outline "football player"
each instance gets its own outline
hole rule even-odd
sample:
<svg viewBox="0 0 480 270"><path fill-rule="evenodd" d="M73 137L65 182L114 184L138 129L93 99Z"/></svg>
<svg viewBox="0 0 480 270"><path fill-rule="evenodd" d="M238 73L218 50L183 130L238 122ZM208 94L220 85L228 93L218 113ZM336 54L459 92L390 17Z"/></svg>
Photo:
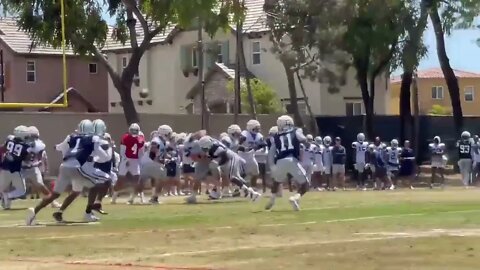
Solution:
<svg viewBox="0 0 480 270"><path fill-rule="evenodd" d="M34 208L29 208L26 220L26 225L34 225L36 216L42 209L60 196L70 184L72 187L72 191L65 199L59 210L53 214L54 217L57 222L63 222L63 212L78 196L84 188L91 188L97 185L102 184L110 179L109 175L93 167L93 161L102 163L111 159L111 148L103 143L99 137L94 135L94 126L92 121L88 120L82 120L79 125L77 131L66 137L63 142L57 145L56 149L62 153L64 157L59 169L59 174L53 191L50 196L45 198ZM97 220L92 213L85 213L85 221L93 221Z"/></svg>
<svg viewBox="0 0 480 270"><path fill-rule="evenodd" d="M305 170L300 163L300 144L306 141L306 138L300 128L295 127L293 119L287 115L282 115L277 120L278 133L274 135L273 142L269 151L269 164L272 164L272 175L274 179L274 182L272 186L272 196L269 202L266 206L266 210L270 210L274 206L278 190L280 183L285 182L290 175L297 184L297 193L289 198L290 203L295 211L300 210L299 199L308 191L309 185Z"/></svg>
<svg viewBox="0 0 480 270"><path fill-rule="evenodd" d="M390 189L393 190L397 184L396 182L400 166L400 157L402 149L399 146L398 140L397 139L393 139L390 144L390 146L386 148L387 162L387 175L388 179L391 184Z"/></svg>
<svg viewBox="0 0 480 270"><path fill-rule="evenodd" d="M8 136L2 148L3 155L0 170L0 180L1 204L3 209L10 209L12 200L18 199L26 194L25 180L21 172L23 162L28 160L32 141L31 140L29 131L27 127L22 125L15 128L13 132L13 136ZM9 192L10 186L13 186L13 190Z"/></svg>
<svg viewBox="0 0 480 270"><path fill-rule="evenodd" d="M365 172L366 159L366 154L368 147L368 142L365 141L365 136L362 132L357 135L357 141L352 143L352 147L355 151L355 169L357 173L357 189L366 190L365 181L366 176L364 172Z"/></svg>
<svg viewBox="0 0 480 270"><path fill-rule="evenodd" d="M254 188L256 188L256 183L259 176L259 166L256 157L256 151L264 147L263 136L260 132L261 126L259 121L253 119L248 121L246 126L246 130L242 131L240 141L240 145L238 149L238 155L245 160L245 169L244 173L250 178L250 185Z"/></svg>
<svg viewBox="0 0 480 270"><path fill-rule="evenodd" d="M465 187L469 187L472 171L472 146L474 143L470 133L468 131L464 131L461 135L461 139L457 142L458 154L459 159L458 162L459 169L462 176L462 180Z"/></svg>
<svg viewBox="0 0 480 270"><path fill-rule="evenodd" d="M431 164L432 172L431 179L430 188L434 188L433 187L437 171L440 175L441 179L441 185L443 189L444 185L444 169L446 162L445 149L446 151L445 144L441 143L441 139L439 136L435 136L432 143L429 144L429 148L431 156Z"/></svg>
<svg viewBox="0 0 480 270"><path fill-rule="evenodd" d="M118 180L114 187L114 193L112 197L112 203L116 203L119 191L123 189L127 181L130 185L134 185L133 189L130 194L130 197L127 203L132 204L138 191L140 183L140 162L139 160L143 154L145 139L143 134L140 129L140 127L136 122L130 125L128 132L123 135L120 144L120 155L121 159L119 165Z"/></svg>

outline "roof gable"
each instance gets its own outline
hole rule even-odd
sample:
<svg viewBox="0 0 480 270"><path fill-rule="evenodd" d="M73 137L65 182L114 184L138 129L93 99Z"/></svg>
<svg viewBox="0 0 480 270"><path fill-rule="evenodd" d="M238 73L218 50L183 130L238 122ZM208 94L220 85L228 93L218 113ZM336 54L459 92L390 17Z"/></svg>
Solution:
<svg viewBox="0 0 480 270"><path fill-rule="evenodd" d="M419 70L417 73L418 78L423 79L443 79L444 77L443 73L441 68L430 68L432 69ZM480 78L480 74L463 70L453 69L454 72L457 78ZM401 76L395 76L390 79L391 83L400 83L401 81Z"/></svg>

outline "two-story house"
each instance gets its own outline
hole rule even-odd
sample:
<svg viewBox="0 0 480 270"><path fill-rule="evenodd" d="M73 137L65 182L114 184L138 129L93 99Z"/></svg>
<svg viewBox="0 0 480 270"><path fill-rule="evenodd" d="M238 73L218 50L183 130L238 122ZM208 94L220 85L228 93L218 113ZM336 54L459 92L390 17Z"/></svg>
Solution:
<svg viewBox="0 0 480 270"><path fill-rule="evenodd" d="M451 101L446 82L441 68L433 68L431 69L419 70L417 73L417 78L419 113L425 115L430 113L434 105L438 105L444 108L446 111L451 113ZM480 112L478 109L480 106L480 99L476 95L476 90L480 88L480 74L461 70L453 70L458 80L460 91L460 98L463 114L467 116L480 116ZM391 97L389 101L390 105L389 114L395 115L399 115L399 104L401 81L401 76L396 76L391 79ZM412 109L413 107L413 95L412 97Z"/></svg>
<svg viewBox="0 0 480 270"><path fill-rule="evenodd" d="M24 103L54 103L63 101L63 73L62 50L46 46L35 45L26 32L20 31L14 18L1 18L0 23L0 49L3 53L5 102ZM74 55L72 50L67 50L67 84L69 88L67 93L70 100L69 107L61 111L108 111L108 85L106 69L98 64L95 60Z"/></svg>
<svg viewBox="0 0 480 270"><path fill-rule="evenodd" d="M199 97L201 86L198 81L197 29L180 29L173 26L152 40L151 46L141 60L138 77L132 91L138 111L144 113L190 113L199 111ZM258 78L272 87L287 110L290 104L287 81L283 66L275 54L271 52L272 43L269 38L269 30L265 23L266 15L263 10L264 0L246 0L247 12L244 27L245 38L243 42L247 68L250 76ZM231 26L227 32L220 31L211 39L207 34L203 34L205 74L205 90L207 103L211 111L224 112L232 112L233 94L226 89L227 82L234 79L235 73L236 46L235 27ZM306 79L302 81L314 115L356 115L364 112L360 89L355 79L355 71L351 68L347 74L346 84L340 87L340 92L333 94L328 92L328 86ZM128 42L124 45L109 39L104 49L111 65L119 71L128 64L130 46ZM386 114L389 76L383 75L376 80L377 95L375 105L376 114ZM122 112L120 98L110 79L109 90L110 112ZM298 81L296 81L300 108L306 111L305 105ZM143 99L140 95L140 91L148 91L149 95ZM143 33L138 24L139 33Z"/></svg>

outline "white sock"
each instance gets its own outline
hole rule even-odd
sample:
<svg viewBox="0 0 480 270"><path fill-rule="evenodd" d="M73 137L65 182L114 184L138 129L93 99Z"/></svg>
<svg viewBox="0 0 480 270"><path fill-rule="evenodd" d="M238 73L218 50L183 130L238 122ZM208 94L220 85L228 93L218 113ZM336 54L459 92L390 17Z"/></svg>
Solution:
<svg viewBox="0 0 480 270"><path fill-rule="evenodd" d="M130 196L129 201L133 201L136 197L137 196L136 192L132 191L130 194Z"/></svg>
<svg viewBox="0 0 480 270"><path fill-rule="evenodd" d="M294 198L292 199L299 200L301 198L301 194L297 193L291 197Z"/></svg>

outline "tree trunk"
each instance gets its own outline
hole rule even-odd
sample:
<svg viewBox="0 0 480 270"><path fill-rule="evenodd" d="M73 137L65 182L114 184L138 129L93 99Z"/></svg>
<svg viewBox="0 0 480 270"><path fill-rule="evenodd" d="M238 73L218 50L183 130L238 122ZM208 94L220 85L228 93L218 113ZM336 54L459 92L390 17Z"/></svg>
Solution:
<svg viewBox="0 0 480 270"><path fill-rule="evenodd" d="M241 112L241 75L240 71L241 67L240 62L239 51L241 46L240 45L242 41L240 32L236 30L236 38L235 69L234 90L234 100L235 104L234 109L234 123L238 125L239 119L239 115ZM237 29L241 28L241 23L237 23Z"/></svg>
<svg viewBox="0 0 480 270"><path fill-rule="evenodd" d="M256 108L251 86L251 79L247 70L246 59L244 49L244 43L243 22L239 23L237 23L237 28L236 30L238 34L237 35L237 50L238 58L240 61L240 66L246 80L247 92L250 110L250 112L252 119L257 119L256 112ZM243 8L244 6L245 8L245 0L243 0L241 4Z"/></svg>
<svg viewBox="0 0 480 270"><path fill-rule="evenodd" d="M402 76L402 79L400 91L400 99L399 103L400 117L400 142L404 142L407 138L410 139L412 119L411 110L411 91L410 91L413 75L413 70L408 70L408 68L404 68L404 72Z"/></svg>
<svg viewBox="0 0 480 270"><path fill-rule="evenodd" d="M292 67L283 61L282 61L286 74L290 100L291 108L294 117L295 125L299 127L304 128L304 125L303 120L299 111L297 94L296 89L294 73L291 68Z"/></svg>
<svg viewBox="0 0 480 270"><path fill-rule="evenodd" d="M374 109L375 91L375 81L376 75L374 74L370 80L369 89L368 106L365 111L366 115L365 119L366 131L368 138L370 138L373 142L374 136L375 138L374 129L374 123L373 123L375 111Z"/></svg>
<svg viewBox="0 0 480 270"><path fill-rule="evenodd" d="M310 119L310 131L313 135L317 136L319 133L318 126L316 120L316 119L313 113L304 87L303 82L298 70L294 73L296 73L296 76L299 83L300 88L302 92L303 98L304 98L308 113L309 113Z"/></svg>
<svg viewBox="0 0 480 270"><path fill-rule="evenodd" d="M413 96L414 116L414 123L413 134L414 142L412 142L414 146L415 156L417 157L417 161L418 163L419 153L419 138L420 134L419 129L419 107L418 90L418 86L417 82L418 77L414 72L413 79Z"/></svg>
<svg viewBox="0 0 480 270"><path fill-rule="evenodd" d="M127 94L120 95L126 121L128 125L132 124L133 123L139 123L139 117L137 112L131 94L131 90L128 88L127 88L120 90L123 92Z"/></svg>
<svg viewBox="0 0 480 270"><path fill-rule="evenodd" d="M454 72L449 62L445 47L444 32L442 27L442 23L438 11L438 9L435 4L432 4L429 9L430 17L434 28L436 40L437 49L437 53L441 68L445 78L448 88L451 100L451 104L452 108L455 127L455 130L458 136L462 132L463 124L463 116L461 104L460 99L460 91L458 81Z"/></svg>

